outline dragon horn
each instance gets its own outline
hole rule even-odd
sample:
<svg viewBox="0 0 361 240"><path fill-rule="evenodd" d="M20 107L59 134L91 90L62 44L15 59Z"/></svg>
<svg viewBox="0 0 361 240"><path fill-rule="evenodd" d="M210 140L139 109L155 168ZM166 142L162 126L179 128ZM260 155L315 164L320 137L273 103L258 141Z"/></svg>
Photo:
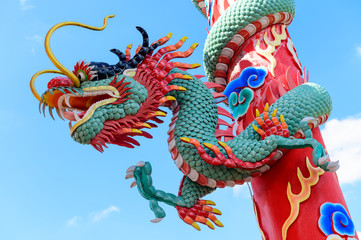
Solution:
<svg viewBox="0 0 361 240"><path fill-rule="evenodd" d="M45 49L47 54L49 58L52 62L60 71L54 70L44 70L40 71L33 75L30 82L30 87L32 92L36 99L40 100L41 102L41 98L40 96L37 92L34 85L35 81L36 78L40 75L46 73L56 73L60 74L65 75L72 81L75 87L79 87L80 86L80 82L77 76L63 66L55 57L51 50L50 45L50 38L54 31L61 27L66 26L77 26L93 30L99 31L104 30L107 24L107 20L108 18L112 18L116 15L109 15L104 18L104 23L102 27L95 27L76 22L64 22L57 24L50 29L47 34L45 40Z"/></svg>
<svg viewBox="0 0 361 240"><path fill-rule="evenodd" d="M103 26L99 28L91 26L76 22L64 22L57 24L50 29L46 36L45 41L45 49L47 54L49 58L56 67L74 83L75 87L79 87L80 86L80 82L77 76L63 66L55 57L51 50L50 45L50 38L54 31L61 27L66 26L77 26L93 30L99 31L104 30L107 24L107 19L110 18L114 17L116 15L110 15L106 17L105 17Z"/></svg>
<svg viewBox="0 0 361 240"><path fill-rule="evenodd" d="M37 100L41 101L41 97L36 90L35 87L34 82L35 84L35 79L40 75L46 73L55 73L64 75L63 73L57 70L44 70L40 71L34 74L32 78L31 77L30 86L31 90L33 94Z"/></svg>
<svg viewBox="0 0 361 240"><path fill-rule="evenodd" d="M136 28L141 34L143 38L143 42L142 46L144 47L148 47L149 45L149 37L147 33L142 27L136 26Z"/></svg>

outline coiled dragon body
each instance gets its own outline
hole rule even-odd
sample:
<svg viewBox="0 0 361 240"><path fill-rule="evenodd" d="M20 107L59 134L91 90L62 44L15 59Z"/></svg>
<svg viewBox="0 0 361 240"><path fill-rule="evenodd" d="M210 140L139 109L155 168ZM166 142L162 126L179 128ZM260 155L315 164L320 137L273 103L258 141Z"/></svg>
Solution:
<svg viewBox="0 0 361 240"><path fill-rule="evenodd" d="M120 62L112 67L108 64L79 62L72 73L63 71L49 50L48 55L60 71L50 70L68 76L51 79L47 90L41 97L34 88L35 78L44 71L35 74L31 81L32 91L44 108L56 109L60 117L69 119L72 139L83 144L90 144L101 152L108 143L128 147L140 144L132 137L137 136L152 137L143 129L155 127L155 123L163 123L159 118L167 114L159 107L167 107L172 110L173 116L169 131L169 149L177 167L184 173L178 196L158 190L152 184L150 163L140 162L128 169L126 178L136 178L131 187L136 186L143 197L150 201L150 206L156 217L156 223L166 216L164 210L158 205L161 201L176 208L182 220L199 230L198 222L215 229L211 221L218 226L223 226L216 216L220 211L210 206L214 202L200 199L217 188L230 187L250 181L270 169L275 162L281 158L285 149L313 147L313 163L327 171L336 171L339 164L328 161L328 156L321 144L312 138L311 129L325 122L331 112L331 100L326 90L315 84L307 83L307 73L301 68L285 27L292 19L295 7L293 0L252 0L222 1L224 14L216 7L217 1L212 4L197 0L192 0L210 20L212 29L207 40L204 54L208 83L204 83L196 76L190 75L186 70L198 67L198 64L187 64L176 62L171 59L188 57L196 47L196 43L184 52L176 51L183 45L185 38L173 45L157 48L169 41L170 35L160 39L148 47L148 37L144 30L139 29L143 36L143 45L133 59L118 50L111 50L119 56ZM230 106L233 115L216 104L222 102ZM227 123L220 115L226 116L236 121L236 125ZM290 60L276 63L286 52ZM82 25L93 30L102 29ZM74 25L69 22L62 25Z"/></svg>

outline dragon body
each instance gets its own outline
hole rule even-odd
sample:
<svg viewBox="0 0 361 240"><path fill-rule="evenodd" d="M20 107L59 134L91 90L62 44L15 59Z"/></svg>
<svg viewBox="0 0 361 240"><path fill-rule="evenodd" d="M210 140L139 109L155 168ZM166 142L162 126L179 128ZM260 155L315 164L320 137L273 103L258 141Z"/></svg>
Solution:
<svg viewBox="0 0 361 240"><path fill-rule="evenodd" d="M133 138L137 136L152 137L143 129L156 127L156 123L162 123L159 117L167 116L161 107L168 107L173 114L168 133L169 152L177 167L184 174L178 195L158 190L153 186L150 162L140 162L128 169L126 178L136 178L130 187L137 186L141 195L150 202L150 207L156 217L152 222L159 222L166 215L159 202L176 207L181 219L199 230L198 222L214 229L212 222L219 226L223 226L216 216L222 213L212 206L214 202L200 199L219 188L244 184L265 173L290 149L312 148L312 163L325 171L337 171L338 162L331 162L324 148L312 135L312 130L326 121L332 110L331 98L325 89L316 84L308 83L308 74L301 66L286 27L292 20L295 11L294 0L238 0L212 1L192 0L198 9L207 17L212 28L205 45L204 58L208 83L202 82L199 78L188 73L187 69L197 68L199 64L188 64L172 61L176 58L186 58L195 50L197 43L184 52L177 51L185 43L186 37L173 45L162 47L172 35L167 35L149 46L147 33L139 27L144 41L134 57L130 58L130 45L124 53L116 49L110 50L119 57L119 63L114 65L96 62L79 62L72 73L53 70L46 70L35 74L31 81L32 91L39 101L45 115L45 108L56 109L60 117L68 119L72 138L82 144L89 144L101 152L109 143L131 148L140 144ZM67 75L50 80L46 92L40 96L34 88L35 77L45 72L57 72ZM52 53L47 51L55 66L60 66ZM105 29L107 17L102 28L96 28L85 25L78 25L95 30ZM221 116L230 118L236 122L230 125ZM220 106L222 102L229 106L231 113ZM70 22L62 25L76 25Z"/></svg>

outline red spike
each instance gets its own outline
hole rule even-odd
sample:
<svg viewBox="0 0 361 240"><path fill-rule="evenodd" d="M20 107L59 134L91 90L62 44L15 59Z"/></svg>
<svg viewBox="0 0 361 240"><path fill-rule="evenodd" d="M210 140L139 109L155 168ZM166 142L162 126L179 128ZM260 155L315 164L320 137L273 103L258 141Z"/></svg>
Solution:
<svg viewBox="0 0 361 240"><path fill-rule="evenodd" d="M161 90L164 95L171 91L175 90L176 91L186 91L185 89L178 87L180 86L174 85L169 85L167 86Z"/></svg>
<svg viewBox="0 0 361 240"><path fill-rule="evenodd" d="M196 77L198 79L204 78L206 76L204 75L194 75L194 77Z"/></svg>
<svg viewBox="0 0 361 240"><path fill-rule="evenodd" d="M234 121L234 119L232 115L226 110L219 106L217 106L217 110L219 115L222 115L228 117L232 120Z"/></svg>
<svg viewBox="0 0 361 240"><path fill-rule="evenodd" d="M169 35L165 36L156 41L151 44L152 45L156 44L158 42L161 44L158 46L161 46L165 44L165 43L169 41L170 37L167 36Z"/></svg>
<svg viewBox="0 0 361 240"><path fill-rule="evenodd" d="M269 86L266 91L266 97L267 101L270 105L274 103L274 101L275 103L277 99L273 93L273 92L270 85Z"/></svg>
<svg viewBox="0 0 361 240"><path fill-rule="evenodd" d="M143 45L139 45L136 50L136 54L139 52L142 46Z"/></svg>
<svg viewBox="0 0 361 240"><path fill-rule="evenodd" d="M278 89L280 96L282 96L287 92L285 88L284 88L282 83L281 82L280 80L278 87Z"/></svg>
<svg viewBox="0 0 361 240"><path fill-rule="evenodd" d="M221 93L216 92L212 92L212 94L217 103L225 101L227 98L227 96Z"/></svg>
<svg viewBox="0 0 361 240"><path fill-rule="evenodd" d="M176 67L173 62L168 62L164 69L164 71L168 72L169 73L172 69L176 68Z"/></svg>
<svg viewBox="0 0 361 240"><path fill-rule="evenodd" d="M244 128L244 123L243 118L242 120L238 122L238 126L236 130L236 135L239 135L243 130L244 132L245 126Z"/></svg>
<svg viewBox="0 0 361 240"><path fill-rule="evenodd" d="M108 84L110 85L114 85L116 82L116 75L115 75L113 80Z"/></svg>
<svg viewBox="0 0 361 240"><path fill-rule="evenodd" d="M289 88L288 83L286 75L282 75L281 77L280 75L280 80L282 81L280 81L287 92L288 91L290 90L290 86Z"/></svg>
<svg viewBox="0 0 361 240"><path fill-rule="evenodd" d="M204 83L207 87L207 88L211 89L212 88L225 88L225 86L212 82L204 82ZM198 78L197 76L199 75L194 76L197 78Z"/></svg>
<svg viewBox="0 0 361 240"><path fill-rule="evenodd" d="M253 113L252 109L248 109L247 113L246 114L245 118L244 118L247 125L251 123L255 118L255 117Z"/></svg>
<svg viewBox="0 0 361 240"><path fill-rule="evenodd" d="M213 9L213 19L212 23L214 23L211 25L215 25L214 24L218 19L221 15L221 13L219 11L218 6L214 6Z"/></svg>
<svg viewBox="0 0 361 240"><path fill-rule="evenodd" d="M303 77L301 76L300 72L298 72L297 77L298 86L299 85L303 85L301 84L305 83L305 81Z"/></svg>
<svg viewBox="0 0 361 240"><path fill-rule="evenodd" d="M216 138L227 136L228 137L234 137L232 130L233 129L228 130L230 129L225 130L217 129L216 128L215 133Z"/></svg>
<svg viewBox="0 0 361 240"><path fill-rule="evenodd" d="M195 66L191 64L178 62L174 62L174 66L178 68L187 69L194 69L199 67L202 65L197 65Z"/></svg>
<svg viewBox="0 0 361 240"><path fill-rule="evenodd" d="M182 41L182 39L178 41L175 45L171 45L166 47L161 48L157 53L153 55L153 59L156 61L160 61L159 60L163 55L172 51L174 51L178 49L183 45L184 41Z"/></svg>
<svg viewBox="0 0 361 240"><path fill-rule="evenodd" d="M228 2L228 0L224 0L224 8L225 10L230 6Z"/></svg>
<svg viewBox="0 0 361 240"><path fill-rule="evenodd" d="M128 46L125 51L126 59L126 61L129 61L131 58L131 51L130 53L132 45L128 45Z"/></svg>
<svg viewBox="0 0 361 240"><path fill-rule="evenodd" d="M287 70L286 74L288 86L290 87L290 90L296 87L297 87L297 83L295 83L295 81L292 76L290 69L290 66Z"/></svg>
<svg viewBox="0 0 361 240"><path fill-rule="evenodd" d="M167 61L168 61L175 58L185 58L190 56L194 51L195 47L192 47L192 45L189 49L184 52L175 52L166 54L163 59Z"/></svg>
<svg viewBox="0 0 361 240"><path fill-rule="evenodd" d="M143 131L142 132L142 136L147 137L145 138L152 139L153 137L153 136L147 132Z"/></svg>
<svg viewBox="0 0 361 240"><path fill-rule="evenodd" d="M232 127L231 124L227 123L225 120L218 118L218 123L216 124L221 125L223 125L228 127Z"/></svg>

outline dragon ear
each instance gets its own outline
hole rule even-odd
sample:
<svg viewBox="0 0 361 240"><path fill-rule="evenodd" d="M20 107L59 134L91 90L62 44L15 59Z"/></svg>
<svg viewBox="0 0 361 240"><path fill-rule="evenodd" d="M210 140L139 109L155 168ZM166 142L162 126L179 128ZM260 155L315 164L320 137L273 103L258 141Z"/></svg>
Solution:
<svg viewBox="0 0 361 240"><path fill-rule="evenodd" d="M135 68L133 69L128 69L123 72L123 75L128 76L133 78L135 76L137 69Z"/></svg>

